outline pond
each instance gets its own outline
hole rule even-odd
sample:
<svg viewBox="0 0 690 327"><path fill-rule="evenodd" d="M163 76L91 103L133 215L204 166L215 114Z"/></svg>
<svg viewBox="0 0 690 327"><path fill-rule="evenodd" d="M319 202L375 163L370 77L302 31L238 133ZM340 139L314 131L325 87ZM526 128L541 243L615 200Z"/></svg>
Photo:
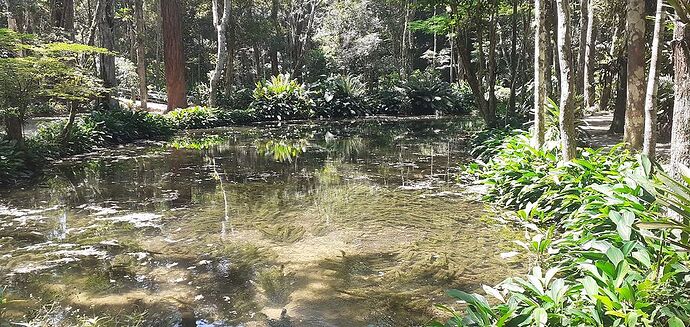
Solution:
<svg viewBox="0 0 690 327"><path fill-rule="evenodd" d="M52 326L96 323L121 326L419 326L437 316L436 303L452 304L443 292L450 288L481 293L482 284L492 285L524 267L517 258L502 259L500 254L513 250L512 240L521 234L491 219L496 215L487 205L466 194L456 182L459 164L468 160L467 132L476 128L473 122L454 119L361 120L232 128L189 132L168 143L136 144L98 151L58 163L32 186L0 190L0 291L5 284L9 302L0 321L29 322Z"/></svg>

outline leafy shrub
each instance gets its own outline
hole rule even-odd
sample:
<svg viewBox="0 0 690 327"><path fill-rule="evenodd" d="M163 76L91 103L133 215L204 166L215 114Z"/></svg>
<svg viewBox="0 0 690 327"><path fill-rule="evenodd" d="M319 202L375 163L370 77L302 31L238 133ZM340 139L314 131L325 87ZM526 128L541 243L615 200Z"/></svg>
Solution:
<svg viewBox="0 0 690 327"><path fill-rule="evenodd" d="M476 167L480 178L488 186L487 199L499 203L516 210L525 209L526 218L542 222L561 219L577 212L589 193L598 193L593 187L597 185L623 183L624 177L620 172L634 168L636 164L631 155L620 147L615 147L609 151L586 149L581 153L581 159L576 159L564 164L559 164L558 149L558 142L548 142L544 148L535 148L530 145L529 135L523 133L507 137L493 157L486 163L479 163ZM495 139L488 139L486 143L495 142Z"/></svg>
<svg viewBox="0 0 690 327"><path fill-rule="evenodd" d="M320 118L336 118L364 116L370 112L366 95L366 86L362 83L358 77L347 75L332 76L316 85L314 95L316 116Z"/></svg>
<svg viewBox="0 0 690 327"><path fill-rule="evenodd" d="M256 113L258 119L263 120L282 120L305 119L311 117L313 104L307 93L305 86L285 73L274 77L267 81L258 82L253 94L253 101L250 106Z"/></svg>
<svg viewBox="0 0 690 327"><path fill-rule="evenodd" d="M214 127L218 125L217 118L212 108L196 106L184 109L178 109L168 113L168 115L175 126L180 129L198 129Z"/></svg>
<svg viewBox="0 0 690 327"><path fill-rule="evenodd" d="M63 131L67 121L60 121L41 125L38 129L35 135L27 140L27 145L33 161L39 164L41 160L52 159L58 159L64 157L87 152L97 145L101 144L103 140L103 133L97 123L90 121L85 121L77 120L63 138Z"/></svg>
<svg viewBox="0 0 690 327"><path fill-rule="evenodd" d="M454 87L441 79L437 71L430 69L422 71L416 70L405 80L396 74L385 76L380 80L377 95L379 113L410 116L415 115L433 115L438 113L453 114L465 114L471 110L470 101L465 87Z"/></svg>
<svg viewBox="0 0 690 327"><path fill-rule="evenodd" d="M540 149L531 148L526 134L507 136L488 163L475 167L489 187L488 197L517 210L517 217L522 221L540 223L529 227L537 233L524 242L516 242L535 259L533 267L526 278L512 277L494 287L484 286L484 291L499 302L493 306L481 295L452 290L449 295L468 304L465 315L444 306L453 316L444 326L685 326L690 323L690 295L687 290L690 279L690 259L687 253L677 249L690 249L688 223L690 215L690 173L681 181L675 181L660 171L651 179L652 164L644 158L634 161L628 152L615 148L610 151L583 149L578 159L568 163L558 163L557 150L553 145ZM685 219L672 221L664 217L662 207L675 211Z"/></svg>
<svg viewBox="0 0 690 327"><path fill-rule="evenodd" d="M141 111L117 110L110 111L94 111L85 121L98 124L104 133L104 137L106 142L114 144L122 144L143 139L152 139L156 140L165 139L171 136L174 132L174 125L164 116Z"/></svg>
<svg viewBox="0 0 690 327"><path fill-rule="evenodd" d="M397 115L405 112L409 112L411 107L411 102L407 94L407 89L405 84L398 73L382 76L379 80L379 86L375 94L376 104L375 114L393 115Z"/></svg>
<svg viewBox="0 0 690 327"><path fill-rule="evenodd" d="M23 153L17 149L14 141L8 141L3 139L2 135L0 135L0 184L9 184L14 182L19 179L29 176L30 174L26 167Z"/></svg>
<svg viewBox="0 0 690 327"><path fill-rule="evenodd" d="M401 112L405 115L433 115L439 112L447 112L454 108L455 102L454 94L450 84L441 80L437 70L428 69L423 71L416 71L411 74L406 82L406 87L411 106L407 112Z"/></svg>
<svg viewBox="0 0 690 327"><path fill-rule="evenodd" d="M199 129L250 123L256 120L253 110L248 109L240 110L224 110L215 108L201 107L191 107L186 109L178 109L169 113L168 116L174 125L179 129Z"/></svg>

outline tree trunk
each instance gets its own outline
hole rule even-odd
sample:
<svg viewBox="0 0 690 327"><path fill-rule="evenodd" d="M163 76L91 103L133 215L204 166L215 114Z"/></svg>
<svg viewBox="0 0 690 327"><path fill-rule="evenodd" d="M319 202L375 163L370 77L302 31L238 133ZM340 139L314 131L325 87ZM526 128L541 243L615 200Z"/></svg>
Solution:
<svg viewBox="0 0 690 327"><path fill-rule="evenodd" d="M487 105L486 100L478 79L474 69L471 63L470 54L461 35L465 35L462 31L458 31L457 47L459 54L460 64L462 65L465 76L472 92L477 106L483 119L488 127L491 128L496 126L496 119L495 114L491 115Z"/></svg>
<svg viewBox="0 0 690 327"><path fill-rule="evenodd" d="M5 130L6 136L8 140L15 141L15 146L20 150L25 150L25 142L24 142L22 117L18 116L19 115L6 114L4 119L5 125Z"/></svg>
<svg viewBox="0 0 690 327"><path fill-rule="evenodd" d="M569 161L575 158L576 152L574 117L573 88L572 59L570 19L570 6L568 0L557 0L558 28L558 49L561 74L560 110L559 119L561 142L562 161Z"/></svg>
<svg viewBox="0 0 690 327"><path fill-rule="evenodd" d="M67 33L69 39L74 39L74 0L52 0L51 10L52 26L63 29L63 31Z"/></svg>
<svg viewBox="0 0 690 327"><path fill-rule="evenodd" d="M517 77L517 63L518 59L517 54L517 37L518 33L517 22L517 18L518 0L513 0L513 4L511 18L511 41L510 64L510 72L511 76L510 87L510 94L506 118L515 116L516 110L516 99ZM545 27L542 26L535 29L540 30ZM537 21L543 25L543 20ZM543 76L539 81L543 81ZM536 33L535 37L539 37ZM536 0L538 4L540 1Z"/></svg>
<svg viewBox="0 0 690 327"><path fill-rule="evenodd" d="M595 50L597 35L595 26L597 22L594 13L595 9L593 0L587 0L591 2L588 4L587 20L586 41L584 59L583 84L583 92L584 110L591 110L595 104L595 95L594 66L596 59Z"/></svg>
<svg viewBox="0 0 690 327"><path fill-rule="evenodd" d="M583 90L585 85L584 82L585 60L587 48L587 33L589 30L588 20L589 16L589 0L580 0L580 31L578 60L577 65L575 68L575 94L583 94Z"/></svg>
<svg viewBox="0 0 690 327"><path fill-rule="evenodd" d="M170 111L187 106L186 93L185 64L182 37L182 30L179 1L175 0L160 0L162 21L166 83L167 87L168 106L167 110Z"/></svg>
<svg viewBox="0 0 690 327"><path fill-rule="evenodd" d="M544 72L545 74L544 79L546 86L545 98L554 98L553 76L552 71L554 61L553 39L551 34L555 29L550 18L552 16L551 11L551 0L540 0L543 4L543 19L542 21L545 26L546 40L544 44L545 49L544 66Z"/></svg>
<svg viewBox="0 0 690 327"><path fill-rule="evenodd" d="M673 51L675 94L671 146L671 171L674 176L678 177L681 166L690 166L690 49L690 31L686 22L675 21Z"/></svg>
<svg viewBox="0 0 690 327"><path fill-rule="evenodd" d="M233 14L231 8L231 13L229 18L228 27L228 52L225 75L225 87L226 95L230 95L233 89L234 84L235 68L236 42L236 23L235 14Z"/></svg>
<svg viewBox="0 0 690 327"><path fill-rule="evenodd" d="M496 19L498 8L497 0L493 0L491 6L492 13L491 14L491 21L489 30L489 34L488 79L488 105L489 115L496 116L497 104L497 100L495 90L497 75L496 48L497 44L496 30L497 28Z"/></svg>
<svg viewBox="0 0 690 327"><path fill-rule="evenodd" d="M148 100L148 92L146 72L145 49L145 28L144 11L143 0L135 0L136 30L136 47L137 67L137 71L139 79L139 92L141 107L142 110L147 110Z"/></svg>
<svg viewBox="0 0 690 327"><path fill-rule="evenodd" d="M618 70L618 80L615 105L613 119L608 133L614 133L618 134L624 132L625 118L626 114L627 81L627 62L625 58L621 58Z"/></svg>
<svg viewBox="0 0 690 327"><path fill-rule="evenodd" d="M658 88L657 79L659 74L658 69L658 64L662 46L662 27L665 16L665 12L663 6L663 0L658 0L657 4L655 21L650 64L645 102L644 142L643 143L643 154L650 158L650 160L654 160L658 133L657 114L657 107L656 107Z"/></svg>
<svg viewBox="0 0 690 327"><path fill-rule="evenodd" d="M546 95L546 83L545 79L546 57L546 46L547 40L545 18L545 0L535 0L534 9L535 34L534 37L535 41L534 48L534 122L532 142L533 146L540 147L544 145L545 131L545 110L544 106Z"/></svg>
<svg viewBox="0 0 690 327"><path fill-rule="evenodd" d="M223 12L221 17L220 15L218 5L218 0L212 0L213 21L217 34L217 59L214 71L211 72L210 83L210 89L209 106L214 107L217 105L217 96L219 91L218 88L223 70L226 63L227 51L227 39L226 37L228 21L230 16L231 6L231 0L224 0L223 5Z"/></svg>
<svg viewBox="0 0 690 327"><path fill-rule="evenodd" d="M99 74L107 91L99 97L99 106L104 109L115 109L119 107L118 102L113 96L117 83L115 63L115 57L111 54L101 54L99 57ZM99 7L100 11L98 27L100 34L100 43L101 47L114 52L115 48L114 23L114 0L102 0Z"/></svg>
<svg viewBox="0 0 690 327"><path fill-rule="evenodd" d="M641 150L643 145L644 125L645 64L645 23L644 18L645 8L645 4L644 0L628 0L626 27L628 39L627 46L627 55L628 59L627 70L627 99L624 138L624 142L632 149Z"/></svg>
<svg viewBox="0 0 690 327"><path fill-rule="evenodd" d="M273 38L271 39L270 50L271 72L273 76L279 75L280 69L279 71L278 53L277 48L278 44L277 44L280 37L281 32L278 17L279 4L279 0L272 0L271 11L271 20L273 24L275 34Z"/></svg>

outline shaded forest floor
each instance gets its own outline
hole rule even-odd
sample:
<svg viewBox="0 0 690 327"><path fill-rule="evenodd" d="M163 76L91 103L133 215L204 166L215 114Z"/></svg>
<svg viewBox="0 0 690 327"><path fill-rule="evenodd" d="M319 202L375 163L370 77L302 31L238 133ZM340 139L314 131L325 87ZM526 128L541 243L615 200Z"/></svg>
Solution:
<svg viewBox="0 0 690 327"><path fill-rule="evenodd" d="M596 112L591 115L584 118L584 123L583 128L588 134L590 138L588 139L589 145L594 148L602 147L609 148L623 141L623 134L617 134L609 133L609 128L613 118L613 112ZM664 161L669 159L670 154L670 143L667 141L660 141L657 145L657 156Z"/></svg>

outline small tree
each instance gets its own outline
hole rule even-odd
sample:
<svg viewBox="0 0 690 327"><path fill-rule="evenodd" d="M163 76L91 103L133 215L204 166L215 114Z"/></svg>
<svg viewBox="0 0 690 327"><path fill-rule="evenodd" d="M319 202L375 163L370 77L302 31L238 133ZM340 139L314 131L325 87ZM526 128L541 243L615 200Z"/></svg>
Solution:
<svg viewBox="0 0 690 327"><path fill-rule="evenodd" d="M24 149L24 140L22 126L29 107L38 100L51 98L76 102L83 101L93 98L103 90L100 82L82 69L77 63L77 59L80 54L108 54L107 50L84 45L71 43L44 43L30 35L20 34L7 29L0 29L0 116L4 120L7 132L7 138L14 141L20 149ZM70 117L63 133L66 137L73 123L76 113L76 108L72 107L70 111ZM24 56L18 56L19 52L23 52Z"/></svg>

